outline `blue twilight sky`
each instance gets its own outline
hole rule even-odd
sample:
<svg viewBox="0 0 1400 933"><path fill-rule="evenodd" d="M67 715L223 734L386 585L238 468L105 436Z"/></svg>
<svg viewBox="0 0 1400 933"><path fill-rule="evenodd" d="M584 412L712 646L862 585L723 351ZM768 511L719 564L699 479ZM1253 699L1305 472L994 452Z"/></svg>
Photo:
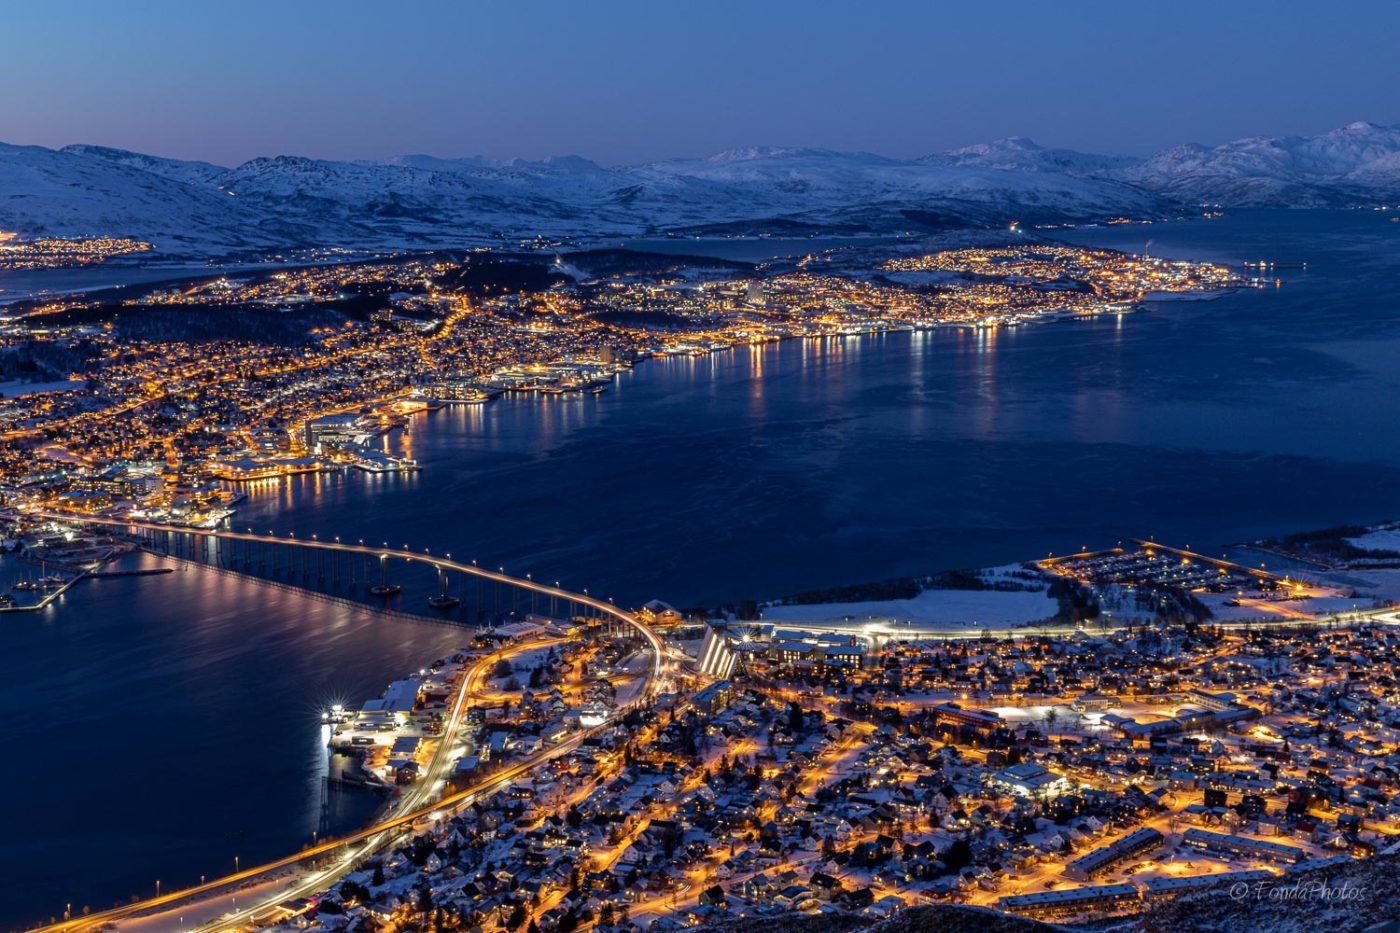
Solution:
<svg viewBox="0 0 1400 933"><path fill-rule="evenodd" d="M287 153L329 158L381 158L404 153L539 157L572 152L609 164L698 155L745 145L819 146L909 157L1008 135L1028 135L1042 144L1139 155L1185 141L1216 143L1245 135L1319 132L1355 120L1400 123L1400 2L1049 2L762 2L608 2L359 2L355 0L123 0L5 0L0 5L0 141L51 146L88 142L231 165L256 155Z"/></svg>

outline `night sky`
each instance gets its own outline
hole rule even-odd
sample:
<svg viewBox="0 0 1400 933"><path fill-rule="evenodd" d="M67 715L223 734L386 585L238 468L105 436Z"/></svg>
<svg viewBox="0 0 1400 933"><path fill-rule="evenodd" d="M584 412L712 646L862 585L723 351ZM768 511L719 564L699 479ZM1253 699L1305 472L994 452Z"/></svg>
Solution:
<svg viewBox="0 0 1400 933"><path fill-rule="evenodd" d="M1400 73L1393 44L1400 33L1400 3L1018 3L559 2L471 3L249 2L71 2L7 3L0 35L0 141L55 146L82 141L226 164L273 153L370 160L408 153L534 158L573 153L610 165L701 154L748 145L814 146L908 157L1010 135L1091 151L1144 154L1182 142L1218 143L1244 135L1317 133L1354 120L1400 123Z"/></svg>

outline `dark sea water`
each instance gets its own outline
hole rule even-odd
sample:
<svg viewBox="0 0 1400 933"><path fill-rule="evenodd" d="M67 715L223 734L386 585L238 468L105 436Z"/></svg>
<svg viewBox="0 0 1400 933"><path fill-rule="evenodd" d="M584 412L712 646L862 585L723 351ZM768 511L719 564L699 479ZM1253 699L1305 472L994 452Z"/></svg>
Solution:
<svg viewBox="0 0 1400 933"><path fill-rule="evenodd" d="M171 265L133 266L116 264L91 267L30 270L0 270L0 306L10 302L45 294L57 294L139 284L156 283L214 274L214 270L205 265Z"/></svg>
<svg viewBox="0 0 1400 933"><path fill-rule="evenodd" d="M43 614L0 614L0 689L5 745L14 757L0 781L7 811L0 840L0 929L17 928L61 913L67 903L101 909L135 894L152 895L157 878L166 889L232 871L236 855L246 867L299 849L320 826L325 755L319 712L331 704L377 697L389 680L416 669L466 642L462 628L396 620L207 570L188 570L157 577L104 579L79 583ZM337 790L326 797L331 833L363 825L382 801L367 791ZM156 558L132 556L125 566L155 565ZM17 560L0 558L0 574L11 575Z"/></svg>
<svg viewBox="0 0 1400 933"><path fill-rule="evenodd" d="M1269 212L1201 222L1072 231L1066 238L1169 256L1308 262L1307 270L1279 270L1282 287L1238 292L1212 301L1173 301L1118 318L981 332L953 331L800 342L643 364L600 397L513 398L421 415L392 445L419 459L423 472L402 477L349 474L255 488L236 525L429 548L635 604L655 596L683 606L775 596L807 588L1024 559L1143 535L1206 549L1271 532L1400 516L1400 227L1373 213ZM6 617L0 633L0 693L14 750L4 786L19 822L0 841L0 889L9 926L61 910L66 900L94 905L231 867L234 846L245 863L299 847L320 814L318 709L332 696L358 700L462 640L458 630L386 619L197 570L163 577L83 584L44 618ZM337 800L342 824L364 818L364 801Z"/></svg>
<svg viewBox="0 0 1400 933"><path fill-rule="evenodd" d="M454 408L418 417L402 444L425 468L411 477L313 479L252 497L238 519L259 528L410 543L601 591L631 604L657 597L683 605L779 595L802 588L1021 559L1137 535L1205 547L1277 531L1400 514L1400 227L1373 213L1277 213L1205 222L1074 231L1073 238L1169 255L1308 261L1308 270L1280 270L1284 285L1202 301L1170 301L1124 317L978 332L959 330L800 342L644 363L601 397L504 398L484 408Z"/></svg>
<svg viewBox="0 0 1400 933"><path fill-rule="evenodd" d="M846 236L842 237L778 237L756 238L734 237L657 237L598 242L598 248L617 246L638 251L687 256L700 256L744 262L760 262L777 257L800 256L827 250L876 245L895 242L896 238L884 236Z"/></svg>

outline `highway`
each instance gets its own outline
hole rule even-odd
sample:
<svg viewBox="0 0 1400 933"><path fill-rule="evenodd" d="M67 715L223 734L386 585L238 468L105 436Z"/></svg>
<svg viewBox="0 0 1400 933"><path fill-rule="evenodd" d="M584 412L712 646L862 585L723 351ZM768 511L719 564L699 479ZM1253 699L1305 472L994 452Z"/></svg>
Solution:
<svg viewBox="0 0 1400 933"><path fill-rule="evenodd" d="M398 809L409 814L436 813L471 803L478 795L490 793L524 773L513 770L506 775L495 775L466 791L459 801L456 794L434 802L432 798L440 782L445 781L455 745L454 739L470 701L481 697L489 680L489 672L496 662L510 654L560 643L565 639L554 638L517 643L508 650L496 651L482 658L465 672L456 694L453 708L428 767L420 778L400 801ZM371 827L363 844L325 869L294 880L290 887L282 888L241 910L236 910L196 929L217 930L252 922L278 909L281 904L325 890L349 873L363 859L398 837L399 826L390 826L386 820L377 827ZM577 741L552 750L552 754L539 758L536 765L577 745Z"/></svg>
<svg viewBox="0 0 1400 933"><path fill-rule="evenodd" d="M320 843L274 861L251 867L199 884L126 905L38 928L35 931L76 931L143 913L221 891L225 888L288 868L348 846L374 839L381 834L407 826L438 812L446 812L458 805L468 804L479 795L491 793L556 756L573 749L591 733L582 733L550 750L525 759L477 784L446 796L440 800L399 814L358 832ZM278 903L301 896L308 892L298 888L282 891L276 899ZM325 881L325 875L318 874L307 890L317 890ZM251 909L259 913L269 908L267 904ZM357 858L363 850L353 853Z"/></svg>
<svg viewBox="0 0 1400 933"><path fill-rule="evenodd" d="M607 725L579 733L560 744L523 759L477 783L432 802L425 800L441 776L450 756L446 751L474 692L470 684L474 676L465 676L452 710L450 723L427 771L403 811L365 829L309 847L291 855L144 900L35 929L46 931L76 931L170 907L284 870L347 848L331 867L299 879L273 896L210 925L208 929L226 929L265 915L278 905L326 888L346 872L357 861L405 829L430 816L468 805L479 796L492 793L552 759L570 751ZM650 627L608 601L451 560L412 552L291 537L281 538L228 531L211 531L150 523L45 512L31 512L37 517L83 525L97 525L121 529L203 535L223 540L278 544L359 555L415 560L586 606L635 629L649 645L652 655L644 688L624 709L649 704L662 678L665 649L660 637Z"/></svg>
<svg viewBox="0 0 1400 933"><path fill-rule="evenodd" d="M498 650L483 657L464 672L447 719L444 724L434 752L420 778L400 800L398 809L407 811L418 810L432 803L432 795L448 777L447 770L452 764L452 752L456 745L455 740L462 726L463 717L473 701L481 700L492 666L509 655L565 642L561 637L518 642L505 649Z"/></svg>

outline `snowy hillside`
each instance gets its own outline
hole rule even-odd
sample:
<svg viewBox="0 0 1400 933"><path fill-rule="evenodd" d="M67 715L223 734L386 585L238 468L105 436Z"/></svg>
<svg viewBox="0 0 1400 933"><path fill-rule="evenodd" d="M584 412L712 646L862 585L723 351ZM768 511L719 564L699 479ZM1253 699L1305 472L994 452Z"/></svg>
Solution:
<svg viewBox="0 0 1400 933"><path fill-rule="evenodd" d="M934 154L924 158L926 162L954 166L976 166L1014 171L1063 172L1067 174L1084 176L1109 175L1116 170L1129 167L1142 161L1133 157L1097 155L1066 149L1045 148L1025 137L1009 137L1002 139Z"/></svg>
<svg viewBox="0 0 1400 933"><path fill-rule="evenodd" d="M59 152L95 158L117 165L141 170L180 182L191 183L206 183L228 170L224 167L205 162L177 160L147 155L109 147L79 144L63 147Z"/></svg>
<svg viewBox="0 0 1400 933"><path fill-rule="evenodd" d="M0 144L0 229L31 235L83 236L100 235L130 235L156 242L166 251L178 253L224 252L277 243L282 237L263 215L245 210L210 185L177 180L157 171L79 151L58 151L37 147L19 147Z"/></svg>
<svg viewBox="0 0 1400 933"><path fill-rule="evenodd" d="M1144 160L1045 148L1019 136L908 160L826 150L761 147L731 150L709 157L608 168L578 157L507 161L408 155L384 162L339 162L287 156L254 159L235 168L156 157L98 146L74 145L60 150L0 145L0 228L28 235L123 235L150 240L165 254L224 254L310 244L381 248L454 245L536 235L594 237L670 231L811 232L888 232L1023 221L1093 220L1118 215L1161 215L1208 201L1237 206L1339 205L1400 199L1400 128L1357 123L1318 136L1245 139L1212 148L1183 145Z"/></svg>
<svg viewBox="0 0 1400 933"><path fill-rule="evenodd" d="M1079 178L1112 179L1183 204L1218 203L1228 207L1348 206L1400 199L1400 128L1359 122L1313 137L1251 137L1212 147L1190 144L1174 147L1143 160L1045 148L1019 136L927 156L926 162L966 168L974 166L1020 172L1059 173Z"/></svg>
<svg viewBox="0 0 1400 933"><path fill-rule="evenodd" d="M1211 148L1195 145L1178 146L1119 172L1119 177L1165 196L1194 203L1216 202L1229 206L1338 206L1396 199L1400 192L1400 128L1358 122L1314 137L1250 137Z"/></svg>

